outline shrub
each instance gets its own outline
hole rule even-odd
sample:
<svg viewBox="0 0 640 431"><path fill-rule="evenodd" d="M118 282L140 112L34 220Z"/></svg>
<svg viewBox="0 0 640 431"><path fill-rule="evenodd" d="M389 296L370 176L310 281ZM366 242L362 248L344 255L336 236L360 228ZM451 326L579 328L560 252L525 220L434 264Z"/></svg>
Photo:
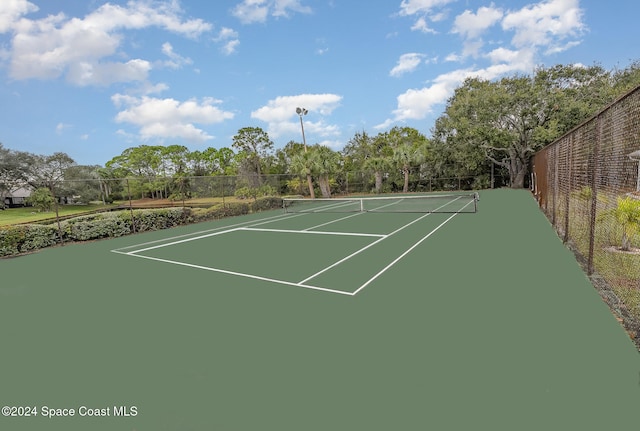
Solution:
<svg viewBox="0 0 640 431"><path fill-rule="evenodd" d="M191 214L191 209L179 207L177 208L155 209L135 210L133 214L136 232L141 232L157 230L173 227L187 223L192 219ZM120 219L130 225L132 225L130 212L123 211L117 214Z"/></svg>
<svg viewBox="0 0 640 431"><path fill-rule="evenodd" d="M8 226L0 229L0 256L9 256L18 254L33 250L50 246L57 242L57 229L53 226L31 224L31 225Z"/></svg>
<svg viewBox="0 0 640 431"><path fill-rule="evenodd" d="M44 248L51 246L57 243L59 234L57 228L52 225L41 225L33 224L28 226L28 228L25 233L25 238L20 250L22 252Z"/></svg>
<svg viewBox="0 0 640 431"><path fill-rule="evenodd" d="M248 187L241 187L236 189L234 194L236 198L242 199L246 199L250 197L252 197L252 190Z"/></svg>
<svg viewBox="0 0 640 431"><path fill-rule="evenodd" d="M277 195L277 190L275 187L268 185L264 185L257 188L253 187L243 187L237 188L234 194L237 198L241 199L245 199L252 198L256 199L260 197Z"/></svg>
<svg viewBox="0 0 640 431"><path fill-rule="evenodd" d="M281 198L277 197L263 197L258 199L251 204L251 211L256 212L274 209L282 208L283 202Z"/></svg>
<svg viewBox="0 0 640 431"><path fill-rule="evenodd" d="M33 206L38 209L38 212L45 212L51 210L55 202L55 200L49 189L45 187L41 187L32 192L30 196L27 199L27 203Z"/></svg>
<svg viewBox="0 0 640 431"><path fill-rule="evenodd" d="M126 220L120 217L121 213L101 213L77 217L61 222L62 229L65 240L83 241L88 240L110 237L116 237L126 235L131 232L131 226L130 219Z"/></svg>
<svg viewBox="0 0 640 431"><path fill-rule="evenodd" d="M249 213L251 208L249 204L245 203L228 203L226 204L217 204L205 209L200 208L192 210L192 221L197 222L220 219L222 218L234 216L244 215Z"/></svg>

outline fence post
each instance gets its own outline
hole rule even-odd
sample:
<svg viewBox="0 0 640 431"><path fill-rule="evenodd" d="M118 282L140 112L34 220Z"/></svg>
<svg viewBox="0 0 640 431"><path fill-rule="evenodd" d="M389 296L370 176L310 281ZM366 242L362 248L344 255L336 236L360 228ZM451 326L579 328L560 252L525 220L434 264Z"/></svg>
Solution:
<svg viewBox="0 0 640 431"><path fill-rule="evenodd" d="M559 164L558 155L559 151L558 146L560 145L554 145L551 152L553 156L554 174L553 190L552 197L553 202L552 205L552 224L557 230L557 220L556 220L558 208L557 202L558 198L559 176L558 174L559 170Z"/></svg>
<svg viewBox="0 0 640 431"><path fill-rule="evenodd" d="M127 191L128 195L129 207L132 225L133 234L134 233L136 233L135 221L133 212L132 207L132 201L130 189L129 180L130 179L126 178Z"/></svg>
<svg viewBox="0 0 640 431"><path fill-rule="evenodd" d="M570 207L570 198L571 192L573 185L573 173L572 169L573 165L572 159L573 147L573 133L569 137L569 141L568 148L566 152L566 165L568 166L568 170L567 189L565 193L565 209L564 226L564 230L563 243L567 243L569 236Z"/></svg>
<svg viewBox="0 0 640 431"><path fill-rule="evenodd" d="M588 264L588 275L593 274L593 263L595 243L595 229L597 205L597 188L598 174L600 167L599 155L601 135L601 115L596 116L596 123L595 140L593 152L593 169L591 179L591 192L592 197L590 219L589 243Z"/></svg>

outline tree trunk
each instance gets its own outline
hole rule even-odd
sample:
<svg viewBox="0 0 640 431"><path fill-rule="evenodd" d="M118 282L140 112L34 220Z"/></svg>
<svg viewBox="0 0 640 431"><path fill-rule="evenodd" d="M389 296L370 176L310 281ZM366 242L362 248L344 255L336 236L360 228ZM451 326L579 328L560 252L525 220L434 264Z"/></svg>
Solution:
<svg viewBox="0 0 640 431"><path fill-rule="evenodd" d="M404 177L404 181L403 192L406 193L408 192L409 178L409 171L408 167L404 167L403 169Z"/></svg>
<svg viewBox="0 0 640 431"><path fill-rule="evenodd" d="M312 178L310 173L307 173L306 178L307 176L307 181L311 198L314 199L315 199L315 195Z"/></svg>
<svg viewBox="0 0 640 431"><path fill-rule="evenodd" d="M324 198L331 198L329 179L328 175L320 175L318 179L321 192Z"/></svg>
<svg viewBox="0 0 640 431"><path fill-rule="evenodd" d="M524 166L519 166L513 178L512 177L512 182L511 187L514 188L523 188L524 186L524 180L527 172Z"/></svg>
<svg viewBox="0 0 640 431"><path fill-rule="evenodd" d="M381 171L377 171L374 173L375 177L375 193L379 194L382 190L382 186L383 178L382 173Z"/></svg>

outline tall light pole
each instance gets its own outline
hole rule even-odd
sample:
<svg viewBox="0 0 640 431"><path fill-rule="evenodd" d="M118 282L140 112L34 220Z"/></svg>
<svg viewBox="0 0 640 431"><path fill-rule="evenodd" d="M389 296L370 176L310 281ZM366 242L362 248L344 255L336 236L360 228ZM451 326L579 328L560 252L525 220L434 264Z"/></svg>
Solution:
<svg viewBox="0 0 640 431"><path fill-rule="evenodd" d="M308 113L308 110L304 108L298 107L296 109L296 113L299 115L301 128L302 132L303 142L305 153L307 150L307 148L305 136L303 122L302 117Z"/></svg>

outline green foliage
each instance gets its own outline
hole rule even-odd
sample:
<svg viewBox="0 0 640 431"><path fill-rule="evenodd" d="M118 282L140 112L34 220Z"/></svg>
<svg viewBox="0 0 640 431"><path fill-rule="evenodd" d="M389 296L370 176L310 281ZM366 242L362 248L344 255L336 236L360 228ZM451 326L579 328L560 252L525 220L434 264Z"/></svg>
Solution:
<svg viewBox="0 0 640 431"><path fill-rule="evenodd" d="M245 186L236 189L234 193L235 196L240 199L246 199L251 198L256 199L263 196L272 196L277 194L277 190L273 187L269 185L263 185L259 187L249 187Z"/></svg>
<svg viewBox="0 0 640 431"><path fill-rule="evenodd" d="M54 245L57 241L57 229L53 226L38 225L32 224L27 225L7 226L0 229L0 257L15 255L42 248Z"/></svg>
<svg viewBox="0 0 640 431"><path fill-rule="evenodd" d="M634 236L640 232L640 200L629 197L619 198L618 197L617 206L612 212L613 215L622 228L622 233L621 248L628 251L631 247L631 242Z"/></svg>
<svg viewBox="0 0 640 431"><path fill-rule="evenodd" d="M197 222L220 219L228 217L244 215L249 213L251 208L249 204L245 203L239 203L218 204L205 209L196 209L192 210L192 221Z"/></svg>
<svg viewBox="0 0 640 431"><path fill-rule="evenodd" d="M34 207L38 209L39 212L50 211L53 206L55 202L54 198L51 193L49 189L45 187L40 187L31 193L31 195L27 198L27 202Z"/></svg>
<svg viewBox="0 0 640 431"><path fill-rule="evenodd" d="M251 212L257 212L269 210L273 209L282 208L283 204L282 202L282 198L270 196L266 196L268 197L264 197L256 199L251 205Z"/></svg>
<svg viewBox="0 0 640 431"><path fill-rule="evenodd" d="M124 213L118 212L111 212L77 217L61 222L61 226L65 240L82 241L111 237L118 237L132 233L130 217L123 217Z"/></svg>
<svg viewBox="0 0 640 431"><path fill-rule="evenodd" d="M300 177L296 177L286 181L287 190L293 194L303 194L309 195L309 190L305 187L307 186L306 181L303 181Z"/></svg>
<svg viewBox="0 0 640 431"><path fill-rule="evenodd" d="M180 208L172 208L137 210L133 212L136 232L154 231L173 227L184 224L189 222L192 211L188 208ZM131 224L131 217L129 212L124 211L118 213L123 220Z"/></svg>
<svg viewBox="0 0 640 431"><path fill-rule="evenodd" d="M575 192L575 196L579 199L585 201L589 201L591 200L593 196L593 192L591 187L589 186L584 186L577 192Z"/></svg>

